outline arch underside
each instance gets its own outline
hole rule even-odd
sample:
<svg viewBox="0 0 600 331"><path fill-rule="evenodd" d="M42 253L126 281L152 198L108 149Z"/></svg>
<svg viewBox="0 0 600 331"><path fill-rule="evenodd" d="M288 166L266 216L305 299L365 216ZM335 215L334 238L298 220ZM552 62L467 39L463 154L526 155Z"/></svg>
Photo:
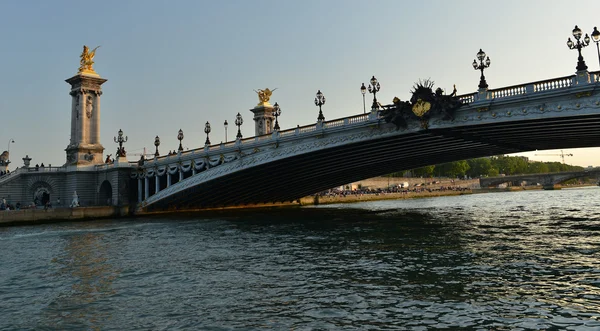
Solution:
<svg viewBox="0 0 600 331"><path fill-rule="evenodd" d="M459 160L527 151L563 148L600 147L600 113L592 115L524 120L516 122L485 124L426 130L340 146L295 156L242 170L207 181L170 195L145 207L146 211L174 209L202 208L290 201L337 186L393 172Z"/></svg>

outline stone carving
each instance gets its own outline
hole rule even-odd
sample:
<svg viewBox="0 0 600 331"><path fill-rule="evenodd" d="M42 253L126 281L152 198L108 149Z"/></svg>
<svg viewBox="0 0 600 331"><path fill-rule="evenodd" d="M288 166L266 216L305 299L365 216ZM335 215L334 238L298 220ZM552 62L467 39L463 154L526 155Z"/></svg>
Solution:
<svg viewBox="0 0 600 331"><path fill-rule="evenodd" d="M84 155L84 159L87 161L91 161L90 162L94 160L94 155L89 151L88 150L87 154Z"/></svg>
<svg viewBox="0 0 600 331"><path fill-rule="evenodd" d="M7 165L9 161L9 153L8 151L4 151L4 152L0 154L0 165Z"/></svg>
<svg viewBox="0 0 600 331"><path fill-rule="evenodd" d="M90 118L92 117L93 109L93 100L92 96L87 96L86 105L86 115L89 119Z"/></svg>
<svg viewBox="0 0 600 331"><path fill-rule="evenodd" d="M81 73L95 73L93 67L95 54L96 50L101 46L98 46L91 51L89 49L86 45L84 45L82 54L80 56L80 66L78 72Z"/></svg>

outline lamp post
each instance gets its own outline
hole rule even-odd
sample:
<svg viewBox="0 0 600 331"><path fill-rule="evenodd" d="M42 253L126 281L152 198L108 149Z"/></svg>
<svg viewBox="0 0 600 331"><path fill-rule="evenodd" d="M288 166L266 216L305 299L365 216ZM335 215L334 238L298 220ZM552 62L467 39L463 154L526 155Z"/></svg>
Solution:
<svg viewBox="0 0 600 331"><path fill-rule="evenodd" d="M314 100L316 106L320 107L319 108L319 114L317 119L320 123L321 122L325 120L325 118L322 112L322 105L324 105L326 101L326 99L322 92L319 89Z"/></svg>
<svg viewBox="0 0 600 331"><path fill-rule="evenodd" d="M593 41L596 43L597 47L599 63L600 65L600 45L599 47L600 41L600 31L597 30L597 27L594 27L594 30L591 35Z"/></svg>
<svg viewBox="0 0 600 331"><path fill-rule="evenodd" d="M123 142L127 142L128 138L127 136L123 137L123 132L121 128L118 132L118 136L116 137L114 137L114 142L119 144L119 146L116 155L118 157L122 157L126 156L126 152L123 146Z"/></svg>
<svg viewBox="0 0 600 331"><path fill-rule="evenodd" d="M227 132L228 124L227 120L224 121L225 135L225 143L227 143Z"/></svg>
<svg viewBox="0 0 600 331"><path fill-rule="evenodd" d="M12 138L11 137L8 141L7 149L8 155L9 159L10 158L10 145L11 143L15 143L14 139ZM6 161L6 164L9 164L10 162L8 158Z"/></svg>
<svg viewBox="0 0 600 331"><path fill-rule="evenodd" d="M363 112L365 115L366 111L366 105L365 100L366 88L363 82L362 85L360 88L363 99Z"/></svg>
<svg viewBox="0 0 600 331"><path fill-rule="evenodd" d="M572 32L573 36L576 40L575 44L570 38L568 38L567 45L569 49L578 49L578 62L576 67L577 71L583 71L588 68L585 62L581 53L581 49L589 45L590 41L590 37L586 34L582 42L581 40L582 32L576 25Z"/></svg>
<svg viewBox="0 0 600 331"><path fill-rule="evenodd" d="M483 49L480 49L476 56L479 61L479 65L475 59L472 64L474 69L476 70L480 70L481 72L480 82L478 87L481 89L485 89L489 87L485 79L484 73L484 69L489 67L491 62L489 56L486 59L486 53L481 50Z"/></svg>
<svg viewBox="0 0 600 331"><path fill-rule="evenodd" d="M179 145L178 150L179 152L183 151L182 142L182 141L184 137L183 131L180 129L178 132L177 138L179 141Z"/></svg>
<svg viewBox="0 0 600 331"><path fill-rule="evenodd" d="M204 132L206 133L207 137L205 143L205 145L210 145L209 134L211 131L211 127L209 122L207 121L205 125Z"/></svg>
<svg viewBox="0 0 600 331"><path fill-rule="evenodd" d="M379 109L379 105L376 98L376 93L380 91L380 84L377 79L373 76L370 81L370 84L368 88L369 93L371 93L374 95L373 99L372 110Z"/></svg>
<svg viewBox="0 0 600 331"><path fill-rule="evenodd" d="M238 112L237 116L236 114L235 124L238 128L238 131L236 137L237 139L241 139L242 137L241 130L240 128L243 123L243 119L240 113Z"/></svg>
<svg viewBox="0 0 600 331"><path fill-rule="evenodd" d="M159 155L159 153L158 148L160 144L160 139L158 135L155 138L154 144L156 148L155 155L157 158Z"/></svg>
<svg viewBox="0 0 600 331"><path fill-rule="evenodd" d="M278 123L278 118L281 114L281 109L277 102L273 105L273 115L275 116L276 120L274 128L274 130L280 131L280 127Z"/></svg>

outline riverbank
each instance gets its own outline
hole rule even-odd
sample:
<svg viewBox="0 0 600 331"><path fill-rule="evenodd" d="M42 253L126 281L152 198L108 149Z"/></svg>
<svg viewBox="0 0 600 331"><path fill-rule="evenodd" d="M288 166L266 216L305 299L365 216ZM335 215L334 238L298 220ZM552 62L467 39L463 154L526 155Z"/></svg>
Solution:
<svg viewBox="0 0 600 331"><path fill-rule="evenodd" d="M473 190L465 190L459 191L448 190L444 191L439 191L405 192L388 193L366 194L354 194L346 195L324 196L313 196L305 197L299 200L300 205L316 205L327 204L350 203L363 202L368 201L389 200L408 199L427 198L443 196L450 196L472 194Z"/></svg>
<svg viewBox="0 0 600 331"><path fill-rule="evenodd" d="M14 210L0 212L0 226L28 225L66 221L77 221L125 217L129 215L129 206L120 207L100 206L98 207L57 208L51 208L46 210L42 209L36 209Z"/></svg>
<svg viewBox="0 0 600 331"><path fill-rule="evenodd" d="M209 212L242 209L269 208L284 208L314 205L350 203L384 200L413 199L463 195L498 192L506 192L528 190L540 190L542 186L530 186L526 187L488 188L462 188L458 190L447 189L443 191L439 189L389 193L353 194L324 196L320 195L304 197L293 202L235 206L205 209L174 210L146 213L136 213L131 216L129 206L117 207L108 206L100 207L54 208L46 210L40 209L15 210L0 212L0 226L30 225L61 222L94 220L99 219L132 217L184 213ZM567 186L573 188L579 186Z"/></svg>

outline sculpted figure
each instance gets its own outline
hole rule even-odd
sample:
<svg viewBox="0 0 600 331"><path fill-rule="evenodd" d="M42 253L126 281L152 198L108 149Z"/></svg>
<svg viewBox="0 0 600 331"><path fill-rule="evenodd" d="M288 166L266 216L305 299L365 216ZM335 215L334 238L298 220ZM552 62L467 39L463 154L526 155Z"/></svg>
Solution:
<svg viewBox="0 0 600 331"><path fill-rule="evenodd" d="M277 88L271 90L268 88L264 89L254 90L258 95L259 101L258 105L261 105L269 101L272 94Z"/></svg>
<svg viewBox="0 0 600 331"><path fill-rule="evenodd" d="M78 207L79 207L79 203L78 196L76 192L77 191L74 191L73 196L73 198L70 206L71 208Z"/></svg>
<svg viewBox="0 0 600 331"><path fill-rule="evenodd" d="M2 165L6 163L9 159L9 152L7 151L5 151L0 154L0 165Z"/></svg>
<svg viewBox="0 0 600 331"><path fill-rule="evenodd" d="M92 96L88 96L87 98L86 105L86 114L88 118L91 118L93 110L93 100Z"/></svg>
<svg viewBox="0 0 600 331"><path fill-rule="evenodd" d="M80 56L80 63L79 72L88 71L94 72L93 66L94 62L93 60L96 50L101 46L98 46L91 51L89 49L86 45L84 45L82 54Z"/></svg>

